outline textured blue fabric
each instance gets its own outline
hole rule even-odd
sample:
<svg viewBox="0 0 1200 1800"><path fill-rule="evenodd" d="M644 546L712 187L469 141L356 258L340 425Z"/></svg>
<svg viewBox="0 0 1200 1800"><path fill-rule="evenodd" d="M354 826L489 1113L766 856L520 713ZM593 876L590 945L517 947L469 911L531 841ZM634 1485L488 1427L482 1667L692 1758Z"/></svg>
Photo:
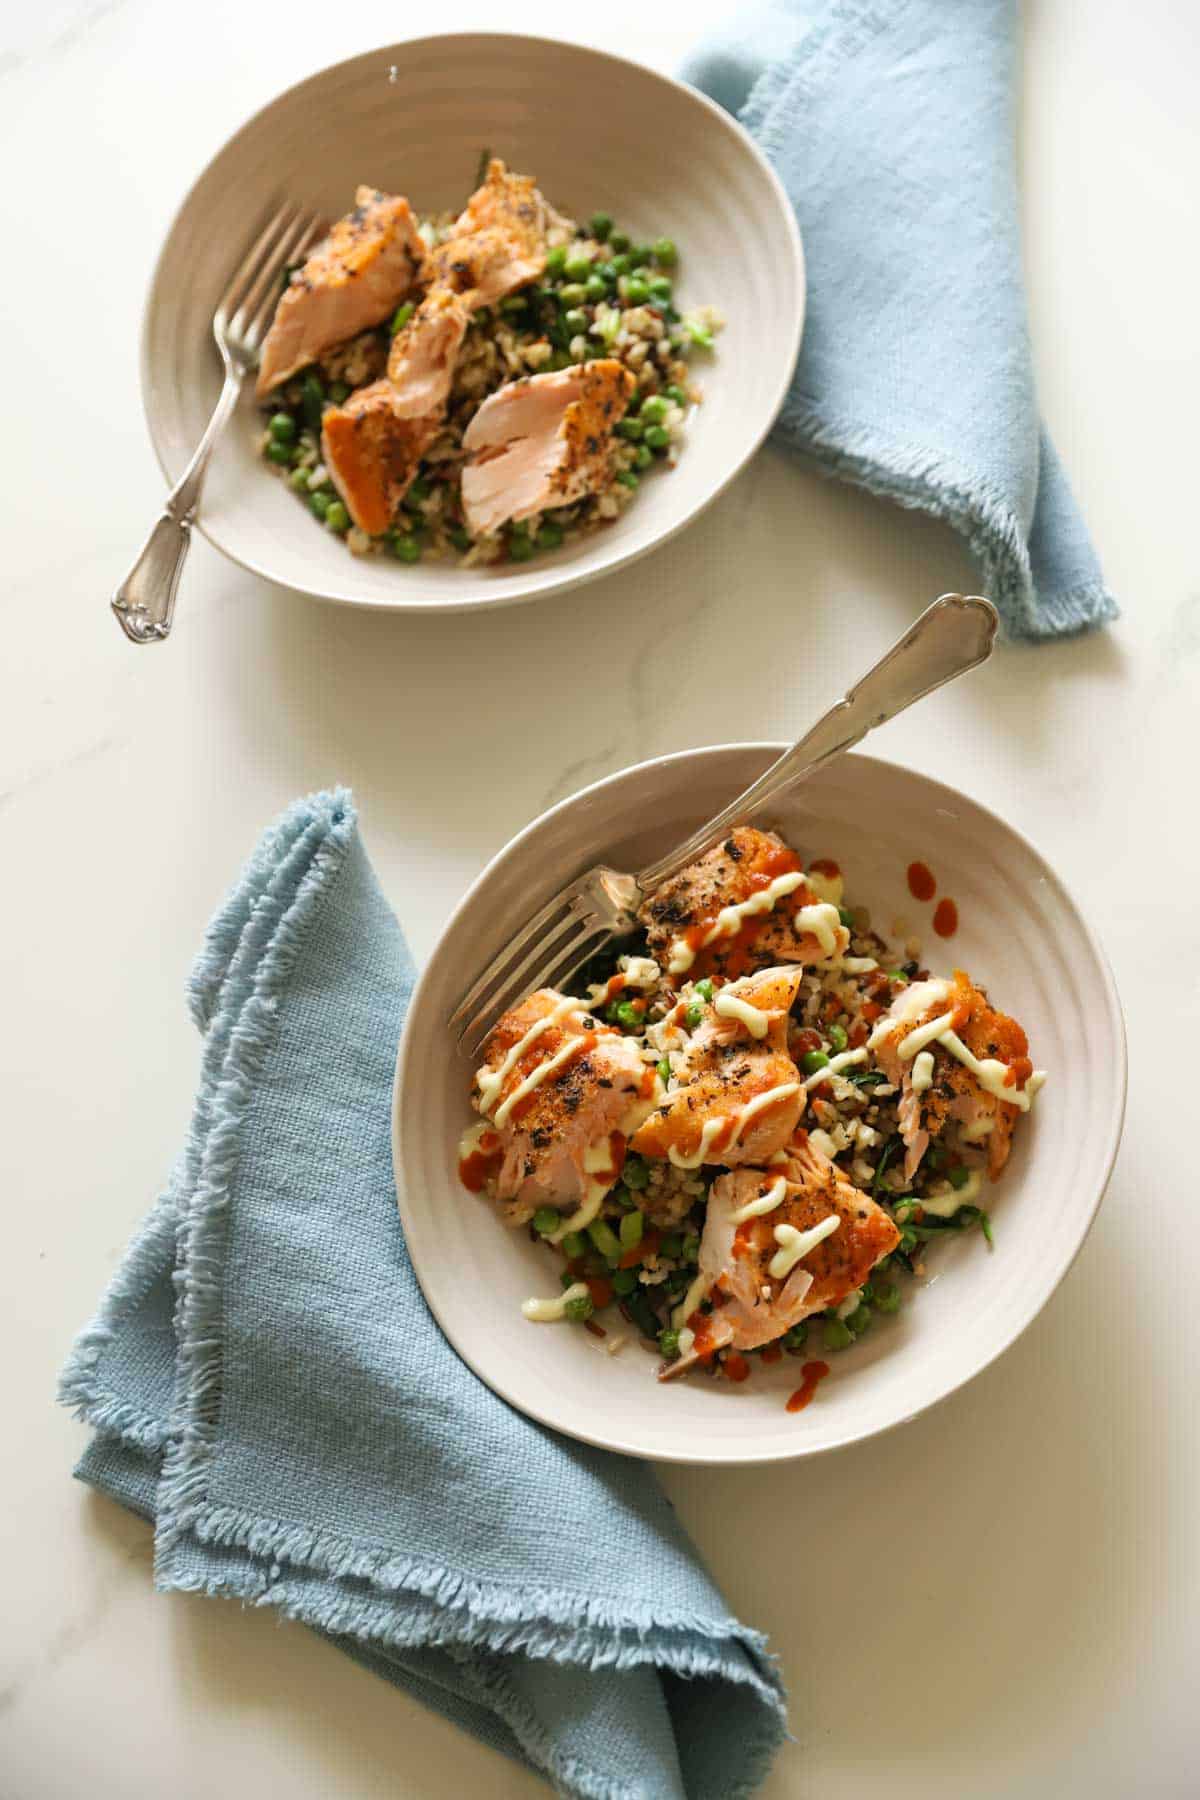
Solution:
<svg viewBox="0 0 1200 1800"><path fill-rule="evenodd" d="M777 437L835 475L945 521L965 536L1010 636L1044 638L1095 626L1117 614L1056 452L1038 418L1023 289L1013 131L1017 32L1013 0L775 0L737 16L690 60L682 74L740 120L770 159L794 204L804 240L809 285L805 331L797 372L777 427Z"/></svg>
<svg viewBox="0 0 1200 1800"><path fill-rule="evenodd" d="M156 1524L156 1584L278 1607L493 1746L545 1774L562 1792L598 1800L646 1800L750 1794L784 1734L783 1689L760 1637L731 1617L646 1465L567 1442L509 1409L458 1360L424 1306L404 1245L390 1166L390 1092L396 1045L413 983L412 961L366 860L349 796L338 792L301 802L268 832L208 934L191 982L191 1010L205 1037L201 1085L187 1141L169 1180L65 1368L60 1395L94 1430L77 1475Z"/></svg>

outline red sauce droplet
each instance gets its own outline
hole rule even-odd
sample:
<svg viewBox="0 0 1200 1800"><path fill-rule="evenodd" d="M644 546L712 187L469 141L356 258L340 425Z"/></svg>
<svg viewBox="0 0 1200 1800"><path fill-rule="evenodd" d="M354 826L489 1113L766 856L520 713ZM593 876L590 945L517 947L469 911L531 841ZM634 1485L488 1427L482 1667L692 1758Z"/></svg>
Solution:
<svg viewBox="0 0 1200 1800"><path fill-rule="evenodd" d="M459 1179L468 1190L477 1194L482 1191L488 1179L499 1172L503 1157L499 1139L494 1132L486 1132L481 1135L478 1145L466 1156L460 1159L458 1166Z"/></svg>
<svg viewBox="0 0 1200 1800"><path fill-rule="evenodd" d="M918 861L910 864L907 870L907 881L910 892L918 901L927 901L933 898L937 885L936 880L928 866Z"/></svg>
<svg viewBox="0 0 1200 1800"><path fill-rule="evenodd" d="M935 910L932 923L934 932L941 937L946 938L951 937L958 929L958 909L953 899L943 897Z"/></svg>
<svg viewBox="0 0 1200 1800"><path fill-rule="evenodd" d="M729 1380L739 1383L747 1379L751 1371L749 1361L739 1353L735 1353L726 1358L721 1366L722 1371Z"/></svg>
<svg viewBox="0 0 1200 1800"><path fill-rule="evenodd" d="M815 859L809 865L810 870L831 880L838 878L841 873L838 863L831 859Z"/></svg>
<svg viewBox="0 0 1200 1800"><path fill-rule="evenodd" d="M782 1359L783 1352L781 1347L777 1344L768 1344L760 1353L761 1361L766 1364L772 1364Z"/></svg>
<svg viewBox="0 0 1200 1800"><path fill-rule="evenodd" d="M816 1392L820 1382L830 1373L830 1365L823 1361L809 1361L802 1366L802 1385L791 1396L785 1405L788 1412L798 1412L809 1404Z"/></svg>
<svg viewBox="0 0 1200 1800"><path fill-rule="evenodd" d="M593 1305L597 1310L602 1309L610 1303L613 1297L613 1289L611 1284L607 1279L599 1277L586 1277L586 1282Z"/></svg>

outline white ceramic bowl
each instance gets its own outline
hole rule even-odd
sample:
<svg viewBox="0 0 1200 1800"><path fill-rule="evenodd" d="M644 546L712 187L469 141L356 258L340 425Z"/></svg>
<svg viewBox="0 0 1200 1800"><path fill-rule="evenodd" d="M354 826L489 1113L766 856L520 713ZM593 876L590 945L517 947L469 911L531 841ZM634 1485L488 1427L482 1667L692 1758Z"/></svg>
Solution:
<svg viewBox="0 0 1200 1800"><path fill-rule="evenodd" d="M638 240L670 235L680 246L678 290L682 305L716 304L728 320L715 354L693 360L705 399L692 415L677 468L644 480L635 502L612 526L530 563L484 570L356 557L306 515L283 483L272 478L255 451L256 410L249 390L214 457L198 523L210 541L242 565L284 586L327 599L395 610L453 610L503 605L564 589L624 565L675 534L713 500L759 446L781 405L795 364L804 310L804 265L793 211L775 175L742 129L702 95L640 66L578 45L518 36L464 33L401 43L331 67L284 93L244 126L199 177L171 227L153 279L143 331L143 393L151 437L167 478L176 480L200 437L220 387L220 367L210 333L211 317L232 267L272 199L283 194L334 218L347 210L359 181L405 193L419 212L460 209L472 188L483 146L539 180L550 202L580 218L606 209Z"/></svg>
<svg viewBox="0 0 1200 1800"><path fill-rule="evenodd" d="M1120 1139L1126 1080L1124 1033L1117 994L1102 952L1067 892L1041 856L1008 825L970 800L908 769L852 754L811 779L768 818L805 858L830 855L842 866L852 902L867 905L883 931L901 914L913 921L935 971L960 963L1027 1027L1033 1056L1049 1077L990 1201L996 1250L974 1231L926 1251L927 1274L893 1319L882 1318L854 1348L828 1358L834 1371L808 1409L789 1415L784 1400L799 1383L800 1358L761 1367L741 1386L699 1376L659 1385L653 1360L633 1341L614 1358L599 1339L569 1325L530 1325L518 1310L527 1295L557 1292L557 1263L548 1250L502 1225L482 1198L466 1193L456 1178L456 1147L469 1112L470 1066L458 1056L444 1020L484 962L565 879L600 859L633 870L710 816L759 774L778 749L759 744L689 752L627 769L560 804L524 831L485 870L451 918L414 995L398 1058L393 1125L398 1193L409 1249L426 1298L450 1341L479 1376L513 1405L566 1434L631 1454L678 1462L745 1463L800 1457L855 1442L913 1417L981 1372L1033 1321L1070 1266L1098 1209ZM952 942L940 942L906 889L905 870L913 859L926 861L958 905L961 924Z"/></svg>

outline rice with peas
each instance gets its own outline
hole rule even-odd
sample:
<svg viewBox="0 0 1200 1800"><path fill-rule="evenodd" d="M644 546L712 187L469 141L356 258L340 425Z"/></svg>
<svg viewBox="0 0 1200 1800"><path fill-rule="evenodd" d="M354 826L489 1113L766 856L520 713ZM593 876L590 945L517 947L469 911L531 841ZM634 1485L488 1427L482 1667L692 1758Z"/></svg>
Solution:
<svg viewBox="0 0 1200 1800"><path fill-rule="evenodd" d="M458 356L444 426L427 451L391 530L374 538L353 525L320 457L321 412L385 373L391 339L412 314L415 302L405 301L389 324L359 334L275 392L260 440L261 453L320 521L358 555L390 555L403 562L452 561L464 567L527 560L615 520L632 502L644 475L674 466L683 443L688 411L702 399L688 362L695 350L711 351L722 320L711 306L681 314L673 302L677 248L668 238L637 246L602 213L583 225L548 210L546 270L539 280L473 316ZM616 427L605 486L574 503L506 526L490 535L472 539L465 525L460 493L464 432L483 401L510 381L602 358L616 359L637 383L628 412ZM420 234L430 249L446 239L454 223L453 214L422 220Z"/></svg>

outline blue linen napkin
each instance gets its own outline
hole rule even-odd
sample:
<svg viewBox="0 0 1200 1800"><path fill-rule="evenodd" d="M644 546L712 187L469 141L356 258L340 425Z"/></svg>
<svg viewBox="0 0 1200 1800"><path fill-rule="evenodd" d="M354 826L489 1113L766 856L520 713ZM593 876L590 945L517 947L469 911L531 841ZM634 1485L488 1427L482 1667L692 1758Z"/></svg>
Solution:
<svg viewBox="0 0 1200 1800"><path fill-rule="evenodd" d="M770 159L793 202L804 238L809 288L804 338L797 370L776 434L826 472L946 521L965 537L1011 636L1042 639L1101 624L1117 615L1061 464L1038 416L1023 288L1013 139L1017 21L1014 0L777 0L735 18L688 61L682 75L738 118Z"/></svg>
<svg viewBox="0 0 1200 1800"><path fill-rule="evenodd" d="M567 1441L513 1412L459 1361L423 1305L396 1208L390 1152L390 1093L397 1040L415 979L410 956L366 859L349 795L338 791L299 802L267 833L208 933L190 982L190 1010L204 1037L201 1086L187 1139L167 1184L68 1361L59 1394L94 1430L76 1475L155 1523L155 1585L277 1607L491 1745L587 1800L725 1800L754 1790L785 1732L783 1689L761 1637L732 1618L647 1466Z"/></svg>

